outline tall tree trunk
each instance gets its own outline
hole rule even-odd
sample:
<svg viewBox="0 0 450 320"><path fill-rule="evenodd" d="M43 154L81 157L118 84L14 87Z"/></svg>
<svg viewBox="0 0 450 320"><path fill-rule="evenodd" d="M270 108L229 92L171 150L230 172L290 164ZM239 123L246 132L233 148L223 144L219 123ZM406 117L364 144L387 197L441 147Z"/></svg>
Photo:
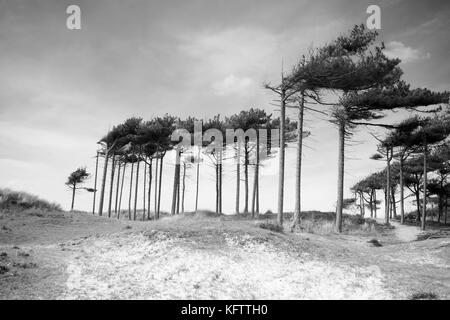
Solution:
<svg viewBox="0 0 450 320"><path fill-rule="evenodd" d="M337 197L336 220L336 225L335 227L337 232L340 233L342 232L342 220L343 208L344 186L344 164L345 142L345 123L342 119L339 124L339 133L338 137L339 141L338 158L338 174Z"/></svg>
<svg viewBox="0 0 450 320"><path fill-rule="evenodd" d="M438 196L438 217L437 221L439 225L440 223L443 210L442 196L440 193Z"/></svg>
<svg viewBox="0 0 450 320"><path fill-rule="evenodd" d="M236 197L235 210L236 214L239 214L240 212L240 145L238 142L237 153L237 161L236 168L237 172L236 177Z"/></svg>
<svg viewBox="0 0 450 320"><path fill-rule="evenodd" d="M248 171L249 159L248 142L245 142L244 153L244 180L245 194L244 213L248 213L249 193L249 178Z"/></svg>
<svg viewBox="0 0 450 320"><path fill-rule="evenodd" d="M134 208L133 215L133 220L136 220L137 208L138 193L139 181L139 175L140 161L138 158L136 169L136 173L135 190Z"/></svg>
<svg viewBox="0 0 450 320"><path fill-rule="evenodd" d="M143 209L142 220L145 220L146 214L146 197L147 179L147 165L145 157L144 160L144 165L143 190Z"/></svg>
<svg viewBox="0 0 450 320"><path fill-rule="evenodd" d="M180 196L181 178L181 163L178 167L178 173L177 190L177 194L176 209L176 213L179 214L180 212Z"/></svg>
<svg viewBox="0 0 450 320"><path fill-rule="evenodd" d="M101 190L100 194L99 211L99 216L102 216L103 214L104 197L105 193L106 183L107 172L109 153L107 147L105 147L105 160L103 169L103 173Z"/></svg>
<svg viewBox="0 0 450 320"><path fill-rule="evenodd" d="M115 166L115 156L113 153L112 158L111 172L110 191L108 209L108 218L112 217L111 216L112 208L112 204L114 185Z"/></svg>
<svg viewBox="0 0 450 320"><path fill-rule="evenodd" d="M164 155L162 155L160 160L159 177L159 182L158 199L158 206L157 215L157 219L159 219L160 214L161 202L160 204L161 199L162 181L163 163Z"/></svg>
<svg viewBox="0 0 450 320"><path fill-rule="evenodd" d="M424 139L424 147L423 172L423 195L422 216L422 221L421 226L422 230L425 230L426 226L426 217L427 211L426 213L427 201L427 165L428 151L428 147L426 137Z"/></svg>
<svg viewBox="0 0 450 320"><path fill-rule="evenodd" d="M376 199L377 192L378 191L374 190L374 217L376 220L377 216L377 197Z"/></svg>
<svg viewBox="0 0 450 320"><path fill-rule="evenodd" d="M364 201L362 193L359 194L360 202L360 214L363 218L364 214Z"/></svg>
<svg viewBox="0 0 450 320"><path fill-rule="evenodd" d="M120 188L121 169L121 167L120 160L117 161L118 165L118 170L116 187L115 202L115 209L114 211L117 217L118 209L118 204Z"/></svg>
<svg viewBox="0 0 450 320"><path fill-rule="evenodd" d="M219 213L219 170L217 160L216 158L215 169L216 180L215 178L216 184L216 205L215 212L218 213Z"/></svg>
<svg viewBox="0 0 450 320"><path fill-rule="evenodd" d="M198 207L199 191L199 179L200 163L197 163L196 181L196 192L195 205L195 209L196 213L198 211Z"/></svg>
<svg viewBox="0 0 450 320"><path fill-rule="evenodd" d="M397 219L397 215L396 204L395 192L394 188L391 188L391 194L392 206L393 218L396 219Z"/></svg>
<svg viewBox="0 0 450 320"><path fill-rule="evenodd" d="M222 198L223 180L223 153L221 149L219 152L220 159L219 164L219 213L222 213Z"/></svg>
<svg viewBox="0 0 450 320"><path fill-rule="evenodd" d="M177 206L178 186L180 178L179 176L180 160L180 153L179 149L175 149L176 155L176 157L174 171L173 190L172 197L171 214L174 215L176 211Z"/></svg>
<svg viewBox="0 0 450 320"><path fill-rule="evenodd" d="M255 218L255 211L258 215L259 213L257 209L256 211L257 203L258 188L259 172L259 166L260 148L259 133L257 133L256 140L256 151L255 158L256 156L254 175L253 189L252 200L252 218Z"/></svg>
<svg viewBox="0 0 450 320"><path fill-rule="evenodd" d="M386 148L386 160L387 164L386 171L386 197L385 204L386 208L385 213L385 221L386 225L389 225L390 209L390 193L391 185L390 187L391 174L390 159L390 155L389 148Z"/></svg>
<svg viewBox="0 0 450 320"><path fill-rule="evenodd" d="M130 221L131 219L131 213L132 195L132 187L133 183L134 169L134 158L133 160L131 170L130 185L129 196L128 211L128 215Z"/></svg>
<svg viewBox="0 0 450 320"><path fill-rule="evenodd" d="M185 161L183 164L183 170L182 191L181 211L183 214L185 211L185 206L184 208L185 200L185 193L186 171L186 167L187 165Z"/></svg>
<svg viewBox="0 0 450 320"><path fill-rule="evenodd" d="M75 210L74 209L75 194L76 188L76 184L73 184L72 189L72 198L71 207L71 211Z"/></svg>
<svg viewBox="0 0 450 320"><path fill-rule="evenodd" d="M156 158L155 173L155 192L154 197L155 195L154 201L154 205L155 219L159 218L159 216L157 216L158 206L158 184L159 178L158 174L159 166L159 158Z"/></svg>
<svg viewBox="0 0 450 320"><path fill-rule="evenodd" d="M399 174L400 194L400 208L401 220L401 224L404 224L405 213L404 210L404 177L403 170L404 162L403 164L404 158L403 160L403 155L404 154L400 155L399 164Z"/></svg>
<svg viewBox="0 0 450 320"><path fill-rule="evenodd" d="M99 157L99 153L97 150L96 159L95 174L94 183L94 187L93 202L92 213L95 214L96 198L97 191L97 187L98 169Z"/></svg>
<svg viewBox="0 0 450 320"><path fill-rule="evenodd" d="M298 136L297 144L297 156L296 167L295 202L295 206L291 229L294 229L295 227L300 225L301 219L301 183L302 161L302 156L303 134L303 129L304 107L304 94L302 91L302 95L299 107L297 127L297 138Z"/></svg>
<svg viewBox="0 0 450 320"><path fill-rule="evenodd" d="M123 192L125 176L127 163L125 162L124 161L124 165L122 173L122 178L120 192L119 202L118 209L118 213L117 217L118 219L120 218L121 208Z"/></svg>
<svg viewBox="0 0 450 320"><path fill-rule="evenodd" d="M282 88L280 97L281 101L280 110L280 130L279 163L278 200L278 208L277 221L278 225L283 226L283 212L284 190L284 180L285 158L285 129L286 97L286 92L284 88ZM284 79L281 81L284 82Z"/></svg>
<svg viewBox="0 0 450 320"><path fill-rule="evenodd" d="M148 195L147 199L148 203L147 208L148 208L147 215L147 219L150 220L151 202L151 197L152 179L152 166L153 160L151 157L150 160L148 172L149 176L148 189Z"/></svg>
<svg viewBox="0 0 450 320"><path fill-rule="evenodd" d="M417 208L416 207L417 213L416 222L420 222L421 220L420 202L420 191L419 189L415 192L416 200L416 204L417 202L416 206Z"/></svg>

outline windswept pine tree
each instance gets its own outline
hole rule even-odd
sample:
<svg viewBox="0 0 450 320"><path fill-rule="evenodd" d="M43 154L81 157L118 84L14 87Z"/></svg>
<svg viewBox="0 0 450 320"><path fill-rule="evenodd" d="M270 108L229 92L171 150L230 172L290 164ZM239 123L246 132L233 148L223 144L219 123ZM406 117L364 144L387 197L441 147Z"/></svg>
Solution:
<svg viewBox="0 0 450 320"><path fill-rule="evenodd" d="M71 173L67 179L66 184L72 191L71 211L75 210L74 209L75 198L76 190L83 189L87 190L88 191L92 192L95 190L87 188L78 186L82 184L90 177L90 175L87 171L86 168L78 168L78 169Z"/></svg>

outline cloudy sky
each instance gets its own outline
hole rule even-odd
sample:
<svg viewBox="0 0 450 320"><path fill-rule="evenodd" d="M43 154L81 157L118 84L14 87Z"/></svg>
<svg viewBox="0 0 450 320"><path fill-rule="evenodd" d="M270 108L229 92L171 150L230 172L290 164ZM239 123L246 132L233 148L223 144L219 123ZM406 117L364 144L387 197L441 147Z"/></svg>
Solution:
<svg viewBox="0 0 450 320"><path fill-rule="evenodd" d="M93 1L59 0L0 0L0 186L31 192L49 200L59 202L66 208L70 203L70 194L64 185L67 175L79 166L87 166L92 173L97 140L112 126L131 116L141 116L145 118L170 113L181 116L210 117L215 114L228 115L250 107L261 107L278 116L271 103L275 97L261 87L264 82L279 80L282 59L287 70L310 48L321 45L367 19L366 9L369 4L379 4L382 16L380 39L386 43L389 55L401 57L406 80L414 87L426 87L436 90L450 90L450 65L447 60L450 49L450 3L444 0L426 1L391 0L379 1L240 0L214 1L209 0L143 1L97 0ZM324 117L312 114L307 116L307 129L313 133L305 143L303 198L305 209L333 210L335 204L337 147L336 130ZM348 146L346 174L346 189L369 172L381 168L382 164L367 159L375 150L375 142L363 127ZM268 161L263 172L261 205L264 210L276 208L276 165ZM286 208L293 209L295 149L289 148L287 155L288 164ZM213 174L204 166L201 204L203 208L213 208ZM77 3L81 8L81 30L67 30L66 25L66 7ZM224 210L233 211L234 170L230 167L226 170ZM163 209L168 209L173 168L168 161L164 172ZM91 195L80 193L77 208L86 210L90 208ZM399 113L388 116L390 122L407 115ZM188 200L193 195L188 185ZM185 205L192 209L192 200Z"/></svg>

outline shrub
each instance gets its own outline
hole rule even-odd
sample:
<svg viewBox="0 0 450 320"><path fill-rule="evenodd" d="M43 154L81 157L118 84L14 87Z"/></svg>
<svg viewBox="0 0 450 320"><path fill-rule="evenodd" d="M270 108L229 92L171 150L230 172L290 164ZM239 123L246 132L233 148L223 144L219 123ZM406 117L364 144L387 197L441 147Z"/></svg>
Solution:
<svg viewBox="0 0 450 320"><path fill-rule="evenodd" d="M269 230L275 232L279 232L279 233L283 232L283 227L280 225L268 222L264 222L266 223L260 223L259 226L260 228Z"/></svg>
<svg viewBox="0 0 450 320"><path fill-rule="evenodd" d="M25 192L21 192L13 191L9 189L0 189L0 209L12 209L22 211L28 209L40 209L46 211L62 211L60 205L46 201L35 196Z"/></svg>
<svg viewBox="0 0 450 320"><path fill-rule="evenodd" d="M435 293L429 292L419 292L414 294L409 298L412 300L434 300L438 299L438 297Z"/></svg>

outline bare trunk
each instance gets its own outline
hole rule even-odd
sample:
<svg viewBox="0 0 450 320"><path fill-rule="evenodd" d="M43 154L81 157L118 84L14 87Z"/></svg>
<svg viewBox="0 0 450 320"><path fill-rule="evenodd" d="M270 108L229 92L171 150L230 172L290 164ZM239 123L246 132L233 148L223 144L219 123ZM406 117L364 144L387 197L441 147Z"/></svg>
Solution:
<svg viewBox="0 0 450 320"><path fill-rule="evenodd" d="M118 219L120 218L121 208L123 192L124 184L125 175L126 171L126 167L127 163L125 161L122 173L122 178L120 192L119 202L118 209L118 213L117 217Z"/></svg>
<svg viewBox="0 0 450 320"><path fill-rule="evenodd" d="M244 149L244 180L245 194L244 213L248 213L249 193L249 178L248 171L249 159L248 144L246 141Z"/></svg>
<svg viewBox="0 0 450 320"><path fill-rule="evenodd" d="M137 161L136 172L135 190L134 208L133 215L133 220L136 220L137 210L138 191L139 183L139 176L140 160Z"/></svg>
<svg viewBox="0 0 450 320"><path fill-rule="evenodd" d="M177 150L175 150L176 154L175 164L174 171L173 190L172 195L171 214L174 215L176 211L177 203L178 187L179 181L179 177L180 157L180 152L177 148Z"/></svg>
<svg viewBox="0 0 450 320"><path fill-rule="evenodd" d="M147 215L147 219L150 220L151 197L152 179L152 165L153 159L150 159L150 162L148 172L149 176L148 189L148 195L147 199L148 203L147 208L148 208Z"/></svg>
<svg viewBox="0 0 450 320"><path fill-rule="evenodd" d="M222 165L223 159L223 154L221 149L219 152L220 157L219 168L219 213L222 213L222 198L223 180L223 163Z"/></svg>
<svg viewBox="0 0 450 320"><path fill-rule="evenodd" d="M390 184L391 176L390 157L389 148L386 148L386 153L387 151L386 158L387 163L386 172L386 184L385 203L385 221L386 225L389 225L390 211L390 192L391 187Z"/></svg>
<svg viewBox="0 0 450 320"><path fill-rule="evenodd" d="M339 127L339 134L338 139L339 137L338 161L338 174L337 197L336 220L335 228L337 232L340 233L342 232L342 222L343 208L344 186L344 163L345 141L345 122L340 120Z"/></svg>
<svg viewBox="0 0 450 320"><path fill-rule="evenodd" d="M391 188L391 194L392 206L393 218L396 219L397 219L397 215L396 204L395 192L394 188Z"/></svg>
<svg viewBox="0 0 450 320"><path fill-rule="evenodd" d="M106 146L105 155L105 159L103 171L102 183L100 195L99 210L99 216L102 216L103 214L104 197L106 185L107 170L108 164L109 153Z"/></svg>
<svg viewBox="0 0 450 320"><path fill-rule="evenodd" d="M134 162L132 162L131 172L130 179L130 186L129 195L128 212L128 217L130 221L131 219L131 211L132 193L133 178L134 172Z"/></svg>
<svg viewBox="0 0 450 320"><path fill-rule="evenodd" d="M154 205L155 219L157 219L157 215L156 215L158 207L158 181L159 177L158 176L159 164L159 160L160 159L156 158L155 173L155 192L154 197L155 195L154 202L155 203Z"/></svg>
<svg viewBox="0 0 450 320"><path fill-rule="evenodd" d="M240 212L240 147L238 144L237 157L237 163L236 168L237 172L236 179L237 177L236 184L236 196L235 211L238 215Z"/></svg>
<svg viewBox="0 0 450 320"><path fill-rule="evenodd" d="M402 154L400 158L399 170L399 174L400 194L400 208L401 220L401 224L404 224L405 213L404 210L404 185L403 162L403 156Z"/></svg>
<svg viewBox="0 0 450 320"><path fill-rule="evenodd" d="M446 193L445 198L445 212L444 221L444 225L447 225L448 208L448 196Z"/></svg>
<svg viewBox="0 0 450 320"><path fill-rule="evenodd" d="M120 188L121 169L121 167L120 160L118 160L118 168L117 181L116 186L115 203L115 209L114 211L117 217L118 209L118 204Z"/></svg>
<svg viewBox="0 0 450 320"><path fill-rule="evenodd" d="M216 180L215 178L216 184L216 207L215 212L218 213L219 211L219 171L218 164L216 161L215 166L215 170Z"/></svg>
<svg viewBox="0 0 450 320"><path fill-rule="evenodd" d="M115 156L113 153L112 158L111 172L110 191L108 207L108 215L109 219L111 216L112 208L112 204L114 185L115 166Z"/></svg>
<svg viewBox="0 0 450 320"><path fill-rule="evenodd" d="M421 226L422 230L425 230L426 226L426 221L427 193L427 167L428 147L426 139L425 137L424 140L424 151L423 168L424 172L423 173L423 196L422 213L422 217Z"/></svg>
<svg viewBox="0 0 450 320"><path fill-rule="evenodd" d="M374 191L374 217L376 220L377 216L377 200L376 196L377 194L375 189Z"/></svg>
<svg viewBox="0 0 450 320"><path fill-rule="evenodd" d="M260 154L259 156L260 150L259 134L258 132L256 139L256 156L255 154L256 160L254 174L253 190L252 199L252 218L256 217L255 216L255 213L259 215L259 211L257 207L258 184L259 176L259 160Z"/></svg>
<svg viewBox="0 0 450 320"><path fill-rule="evenodd" d="M185 199L185 193L186 171L186 162L184 162L183 165L183 176L182 185L183 183L182 190L182 195L181 208L181 212L184 213L185 211L184 207Z"/></svg>
<svg viewBox="0 0 450 320"><path fill-rule="evenodd" d="M98 169L99 157L99 153L97 150L96 159L95 174L94 183L94 187L93 202L92 213L95 214L96 198L97 191L97 187Z"/></svg>
<svg viewBox="0 0 450 320"><path fill-rule="evenodd" d="M284 190L284 180L285 158L285 119L286 105L285 107L286 99L286 93L284 87L281 92L280 119L280 132L279 161L279 165L278 198L278 208L277 221L278 225L283 226L283 212Z"/></svg>
<svg viewBox="0 0 450 320"><path fill-rule="evenodd" d="M200 167L200 163L197 163L196 181L196 192L195 205L195 209L196 213L198 211L198 207L199 191L199 177Z"/></svg>
<svg viewBox="0 0 450 320"><path fill-rule="evenodd" d="M145 160L144 163L144 169L143 192L143 209L142 220L145 220L146 214L146 197L147 179L147 164Z"/></svg>
<svg viewBox="0 0 450 320"><path fill-rule="evenodd" d="M158 202L157 217L159 220L161 204L160 202L161 198L162 180L163 163L164 155L162 155L160 160L159 177L159 183L158 198Z"/></svg>
<svg viewBox="0 0 450 320"><path fill-rule="evenodd" d="M303 129L304 107L304 97L303 92L301 100L299 107L297 127L297 138L298 136L297 145L297 150L296 173L296 181L295 188L296 186L295 195L295 206L291 229L293 229L300 224L301 220L301 183L302 161L302 156L303 134Z"/></svg>
<svg viewBox="0 0 450 320"><path fill-rule="evenodd" d="M76 186L77 185L73 184L72 189L72 196L71 211L75 210L74 209L75 193L76 189Z"/></svg>

